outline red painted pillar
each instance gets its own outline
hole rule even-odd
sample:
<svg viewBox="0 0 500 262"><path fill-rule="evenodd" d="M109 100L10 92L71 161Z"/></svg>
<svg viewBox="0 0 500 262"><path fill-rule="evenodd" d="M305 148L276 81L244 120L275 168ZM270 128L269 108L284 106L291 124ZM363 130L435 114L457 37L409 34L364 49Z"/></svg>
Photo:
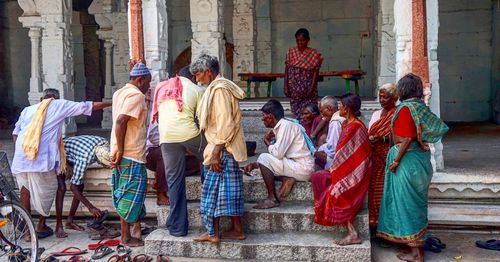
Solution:
<svg viewBox="0 0 500 262"><path fill-rule="evenodd" d="M130 33L131 41L131 49L132 59L131 63L132 65L138 62L142 62L145 63L144 54L144 43L143 28L142 5L142 0L130 0L130 11L131 35Z"/></svg>
<svg viewBox="0 0 500 262"><path fill-rule="evenodd" d="M429 66L428 62L427 39L427 27L426 4L426 0L412 0L412 18L413 16L412 25L412 73L419 75L422 79L424 87L430 88L429 81Z"/></svg>

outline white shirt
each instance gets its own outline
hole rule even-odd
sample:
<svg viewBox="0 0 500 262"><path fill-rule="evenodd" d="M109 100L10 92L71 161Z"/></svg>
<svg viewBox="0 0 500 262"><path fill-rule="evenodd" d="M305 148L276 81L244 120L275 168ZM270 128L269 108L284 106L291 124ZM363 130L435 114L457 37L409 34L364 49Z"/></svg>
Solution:
<svg viewBox="0 0 500 262"><path fill-rule="evenodd" d="M329 123L329 127L326 142L319 147L317 151L322 151L326 153L329 158L333 159L336 151L337 144L339 140L342 129L342 127L340 121L336 118L332 117Z"/></svg>
<svg viewBox="0 0 500 262"><path fill-rule="evenodd" d="M308 148L304 137L299 126L291 121L281 118L272 131L275 133L276 142L268 147L268 150L270 154L279 159L287 158L290 159L297 159L307 157L311 157L311 153Z"/></svg>

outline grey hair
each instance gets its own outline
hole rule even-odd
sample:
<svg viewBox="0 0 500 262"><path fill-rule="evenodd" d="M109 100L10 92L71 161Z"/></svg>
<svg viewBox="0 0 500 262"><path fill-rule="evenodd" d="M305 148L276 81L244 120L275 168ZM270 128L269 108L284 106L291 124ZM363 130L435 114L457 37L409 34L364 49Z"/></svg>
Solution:
<svg viewBox="0 0 500 262"><path fill-rule="evenodd" d="M190 72L194 75L198 72L205 72L209 70L211 70L214 75L218 75L219 73L219 63L217 57L208 54L202 53L191 63L190 68Z"/></svg>
<svg viewBox="0 0 500 262"><path fill-rule="evenodd" d="M379 91L382 90L383 90L389 95L396 100L397 100L399 95L398 94L397 85L393 83L386 83L379 87Z"/></svg>
<svg viewBox="0 0 500 262"><path fill-rule="evenodd" d="M320 106L329 106L327 105L334 107L332 108L338 109L338 102L336 98L332 96L326 96L322 98L320 102Z"/></svg>
<svg viewBox="0 0 500 262"><path fill-rule="evenodd" d="M59 99L60 97L59 91L56 89L50 88L43 90L43 99L49 98L52 97L56 99Z"/></svg>

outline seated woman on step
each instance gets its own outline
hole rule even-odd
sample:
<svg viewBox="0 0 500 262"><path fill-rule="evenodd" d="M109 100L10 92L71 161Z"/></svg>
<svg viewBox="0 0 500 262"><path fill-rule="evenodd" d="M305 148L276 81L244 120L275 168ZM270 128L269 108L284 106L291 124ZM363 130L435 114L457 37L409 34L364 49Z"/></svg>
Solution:
<svg viewBox="0 0 500 262"><path fill-rule="evenodd" d="M355 228L353 223L363 203L369 184L371 148L367 130L363 123L358 118L360 115L361 101L360 97L352 94L348 94L341 97L340 109L340 115L346 119L342 122L342 129L332 164L329 171L319 171L312 174L311 179L314 196L315 223L326 226L342 225L346 225L348 229L348 234L344 239L335 241L334 244L343 245L359 244L362 242Z"/></svg>

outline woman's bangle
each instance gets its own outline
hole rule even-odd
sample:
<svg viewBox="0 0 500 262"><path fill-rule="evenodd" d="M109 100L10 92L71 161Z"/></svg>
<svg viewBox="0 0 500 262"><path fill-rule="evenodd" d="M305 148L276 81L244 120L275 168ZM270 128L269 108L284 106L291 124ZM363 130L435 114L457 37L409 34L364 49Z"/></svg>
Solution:
<svg viewBox="0 0 500 262"><path fill-rule="evenodd" d="M396 164L396 166L399 166L400 162L398 161L393 161L392 164Z"/></svg>

